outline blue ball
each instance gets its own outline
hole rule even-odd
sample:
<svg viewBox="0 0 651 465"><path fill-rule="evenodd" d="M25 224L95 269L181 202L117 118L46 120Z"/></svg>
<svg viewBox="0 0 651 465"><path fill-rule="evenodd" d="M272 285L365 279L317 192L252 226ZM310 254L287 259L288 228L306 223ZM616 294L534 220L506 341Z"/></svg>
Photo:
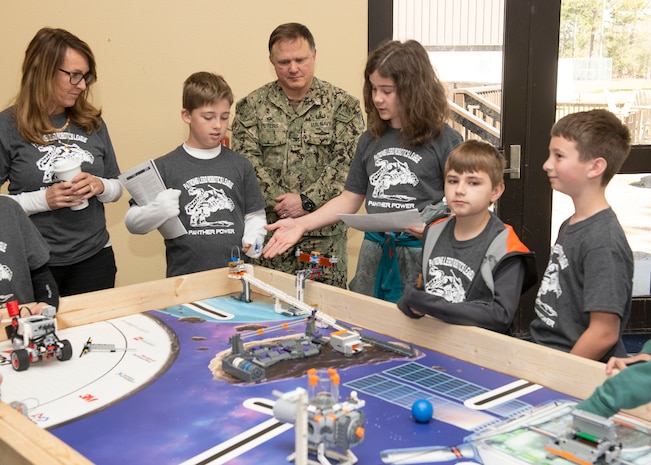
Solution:
<svg viewBox="0 0 651 465"><path fill-rule="evenodd" d="M433 407L431 403L427 400L423 399L419 399L413 403L411 411L412 416L417 423L427 423L431 420L433 413Z"/></svg>

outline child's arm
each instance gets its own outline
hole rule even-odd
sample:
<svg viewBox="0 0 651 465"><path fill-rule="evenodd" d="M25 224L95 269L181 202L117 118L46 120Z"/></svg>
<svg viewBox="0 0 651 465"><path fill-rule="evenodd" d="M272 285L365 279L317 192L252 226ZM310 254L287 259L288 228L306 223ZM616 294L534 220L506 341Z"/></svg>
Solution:
<svg viewBox="0 0 651 465"><path fill-rule="evenodd" d="M247 214L244 219L245 223L244 228L244 233L242 239L242 252L252 258L256 258L260 257L267 230L263 227L267 225L265 209L263 209Z"/></svg>
<svg viewBox="0 0 651 465"><path fill-rule="evenodd" d="M607 352L616 345L620 337L619 332L621 321L619 315L612 313L596 311L590 312L590 322L587 328L579 338L569 353L595 360L601 360Z"/></svg>
<svg viewBox="0 0 651 465"><path fill-rule="evenodd" d="M410 234L420 240L422 240L424 235L424 231L426 226L424 222L420 225L416 226L410 226L405 229L404 232Z"/></svg>
<svg viewBox="0 0 651 465"><path fill-rule="evenodd" d="M398 305L402 312L409 316L416 317L420 314L428 314L448 323L476 326L495 331L505 333L509 330L517 311L525 273L523 261L520 257L513 257L504 263L494 277L495 288L494 299L490 301L480 301L450 302L441 297L429 294L423 290L412 286L407 286Z"/></svg>
<svg viewBox="0 0 651 465"><path fill-rule="evenodd" d="M651 367L651 360L630 366L618 374L607 380L602 385L598 387L590 397L577 405L577 408L605 417L610 417L622 409L634 408L651 402Z"/></svg>
<svg viewBox="0 0 651 465"><path fill-rule="evenodd" d="M179 204L179 199L181 191L176 189L166 189L158 194L152 202L143 206L133 205L128 209L125 219L125 223L128 230L133 234L145 234L159 227L166 221L179 215L180 211Z"/></svg>
<svg viewBox="0 0 651 465"><path fill-rule="evenodd" d="M286 251L300 240L304 233L313 231L320 228L340 222L339 213L356 213L362 205L365 199L365 195L357 194L345 189L341 194L333 198L312 213L296 218L289 218L280 220L272 224L266 226L267 231L273 231L273 235L266 244L263 250L264 258L271 258Z"/></svg>
<svg viewBox="0 0 651 465"><path fill-rule="evenodd" d="M651 360L651 338L645 344L641 351L638 355L631 357L611 357L608 361L606 367L606 374L611 375L614 369L623 370L629 365L636 363L644 362Z"/></svg>
<svg viewBox="0 0 651 465"><path fill-rule="evenodd" d="M30 271L30 275L33 288L34 299L36 304L32 309L32 313L40 314L41 309L48 304L58 309L59 301L59 296L57 284L47 264L41 267Z"/></svg>
<svg viewBox="0 0 651 465"><path fill-rule="evenodd" d="M420 318L424 316L424 313L419 312L410 307L408 303L412 301L414 295L418 296L423 295L427 295L423 290L422 259L422 252L413 264L412 267L414 268L415 272L409 275L411 278L405 284L402 296L399 299L396 304L400 311L411 318ZM413 279L415 276L415 282Z"/></svg>

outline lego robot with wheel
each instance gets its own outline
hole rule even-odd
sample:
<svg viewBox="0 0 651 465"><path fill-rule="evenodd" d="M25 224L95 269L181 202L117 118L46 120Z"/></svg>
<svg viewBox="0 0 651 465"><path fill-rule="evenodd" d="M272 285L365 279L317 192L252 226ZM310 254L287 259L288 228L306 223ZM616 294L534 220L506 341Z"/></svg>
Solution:
<svg viewBox="0 0 651 465"><path fill-rule="evenodd" d="M68 361L72 356L72 344L67 340L59 339L56 333L57 327L55 317L56 309L52 306L43 308L43 314L20 317L19 312L9 312L13 322L6 327L7 338L11 340L13 348L10 356L12 368L17 371L24 371L32 364L46 359L55 358L61 361Z"/></svg>

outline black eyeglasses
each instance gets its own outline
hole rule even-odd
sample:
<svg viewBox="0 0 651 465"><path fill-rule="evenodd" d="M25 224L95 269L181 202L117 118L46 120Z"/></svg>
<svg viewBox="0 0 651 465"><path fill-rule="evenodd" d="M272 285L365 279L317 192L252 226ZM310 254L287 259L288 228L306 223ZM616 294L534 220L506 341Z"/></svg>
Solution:
<svg viewBox="0 0 651 465"><path fill-rule="evenodd" d="M75 73L64 70L59 68L59 71L63 72L69 76L70 84L73 85L78 85L81 81L83 79L86 85L90 85L94 80L94 76L92 73L88 72L84 74L76 72Z"/></svg>

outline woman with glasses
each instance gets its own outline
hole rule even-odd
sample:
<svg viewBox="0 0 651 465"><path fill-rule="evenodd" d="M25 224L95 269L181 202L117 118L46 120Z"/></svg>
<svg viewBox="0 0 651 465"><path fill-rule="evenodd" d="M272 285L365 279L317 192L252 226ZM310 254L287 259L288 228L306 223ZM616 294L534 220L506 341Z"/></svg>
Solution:
<svg viewBox="0 0 651 465"><path fill-rule="evenodd" d="M51 251L49 264L62 296L113 287L115 283L116 265L106 225L104 203L118 200L123 190L117 178L119 170L112 144L100 110L89 102L89 89L96 79L96 65L94 55L86 43L63 29L43 28L37 32L26 50L19 91L12 106L0 113L0 186L9 180L8 192L22 207L50 246ZM81 172L65 180L57 179L54 168L62 164L79 165Z"/></svg>

